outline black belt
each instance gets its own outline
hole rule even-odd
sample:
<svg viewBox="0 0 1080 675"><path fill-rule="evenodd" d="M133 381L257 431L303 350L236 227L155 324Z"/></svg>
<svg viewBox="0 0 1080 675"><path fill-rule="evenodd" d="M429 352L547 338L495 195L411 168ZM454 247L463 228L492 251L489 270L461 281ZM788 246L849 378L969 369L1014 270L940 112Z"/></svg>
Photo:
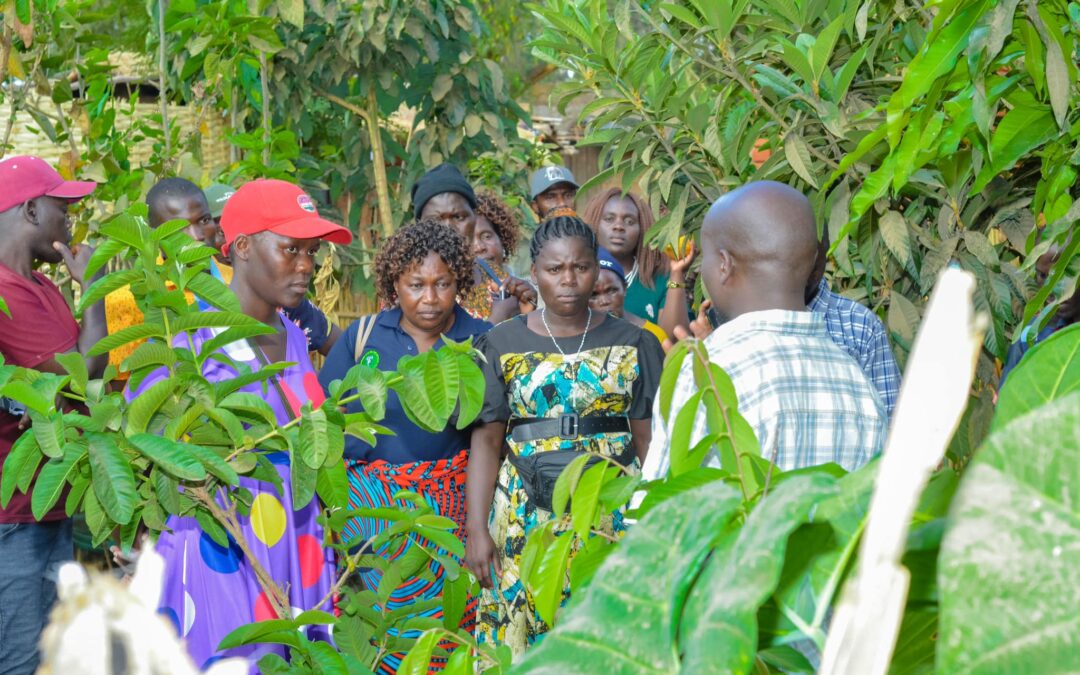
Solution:
<svg viewBox="0 0 1080 675"><path fill-rule="evenodd" d="M517 443L527 442L556 437L566 440L572 440L582 436L603 433L619 433L630 432L629 419L623 416L580 416L576 414L565 414L555 418L514 418L509 421L508 428L512 439Z"/></svg>

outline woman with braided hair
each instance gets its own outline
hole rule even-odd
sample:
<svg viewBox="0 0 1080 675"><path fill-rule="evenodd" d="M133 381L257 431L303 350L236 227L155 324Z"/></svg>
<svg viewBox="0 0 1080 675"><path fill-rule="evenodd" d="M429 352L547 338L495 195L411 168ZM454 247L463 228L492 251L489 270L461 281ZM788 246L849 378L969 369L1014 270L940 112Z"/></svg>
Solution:
<svg viewBox="0 0 1080 675"><path fill-rule="evenodd" d="M318 380L327 391L334 380L341 380L356 363L392 371L401 357L443 347L443 335L458 342L488 331L491 324L471 317L454 299L473 284L473 261L460 234L437 221L421 221L401 229L390 238L375 259L377 291L389 308L354 322L330 351ZM397 394L389 390L382 424L395 434L383 437L373 446L353 436L346 436L345 459L349 485L350 509L389 507L397 491L408 490L421 494L437 513L460 524L456 534L463 539L465 516L465 469L468 458L469 432L450 425L440 432L427 432L409 419ZM426 575L404 580L391 595L387 609L394 610L443 596L444 568L432 561ZM393 525L389 520L360 516L348 522L342 534L346 544L358 544L373 538ZM379 665L379 672L395 673L404 654L392 653ZM378 588L381 570L369 568L360 573L365 588ZM415 544L411 538L401 549L376 551L390 559L400 558ZM475 603L466 609L462 625L469 629L475 617ZM442 604L417 615L442 620ZM363 412L363 405L358 401L348 404L346 413ZM417 637L411 631L402 637Z"/></svg>
<svg viewBox="0 0 1080 675"><path fill-rule="evenodd" d="M554 215L540 224L531 242L532 273L545 307L500 323L477 342L485 357L486 397L472 441L467 487L466 563L482 586L477 632L479 641L507 645L518 655L547 631L520 576L519 564L528 533L552 518L551 490L561 468L583 453L604 457L636 471L648 445L653 401L664 356L656 337L623 320L588 306L599 271L596 235L581 219L571 215ZM622 515L605 515L599 528L612 535L623 529ZM505 461L500 458L504 444L509 447Z"/></svg>

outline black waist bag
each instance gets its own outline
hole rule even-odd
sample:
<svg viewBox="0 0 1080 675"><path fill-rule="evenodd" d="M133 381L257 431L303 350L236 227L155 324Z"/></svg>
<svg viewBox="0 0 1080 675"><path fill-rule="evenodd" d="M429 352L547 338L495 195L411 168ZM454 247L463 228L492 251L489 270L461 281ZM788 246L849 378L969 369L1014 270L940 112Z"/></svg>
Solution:
<svg viewBox="0 0 1080 675"><path fill-rule="evenodd" d="M591 455L585 466L586 470L604 459L598 455L576 450L556 450L536 453L528 456L521 456L511 451L508 455L508 459L518 472L531 505L551 512L554 488L558 477L569 464L583 454ZM633 447L628 445L627 451L622 456L609 458L627 466L633 457Z"/></svg>

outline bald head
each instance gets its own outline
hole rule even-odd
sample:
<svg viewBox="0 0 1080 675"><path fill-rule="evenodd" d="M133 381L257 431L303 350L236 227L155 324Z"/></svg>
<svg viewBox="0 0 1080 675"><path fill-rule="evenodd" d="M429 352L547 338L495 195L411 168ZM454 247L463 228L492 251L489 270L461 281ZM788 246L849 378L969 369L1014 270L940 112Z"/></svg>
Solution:
<svg viewBox="0 0 1080 675"><path fill-rule="evenodd" d="M803 194L785 184L760 180L741 187L718 199L707 212L702 229L703 269L706 286L718 307L723 311L723 304L730 305L728 314L769 309L805 309L804 292L816 259L819 245L811 205Z"/></svg>

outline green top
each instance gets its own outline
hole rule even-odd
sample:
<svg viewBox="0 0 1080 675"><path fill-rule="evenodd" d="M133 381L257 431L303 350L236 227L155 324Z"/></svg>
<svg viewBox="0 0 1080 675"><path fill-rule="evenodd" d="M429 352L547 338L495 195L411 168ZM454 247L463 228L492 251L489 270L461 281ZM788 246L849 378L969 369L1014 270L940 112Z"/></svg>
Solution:
<svg viewBox="0 0 1080 675"><path fill-rule="evenodd" d="M668 289L667 284L670 277L666 274L661 273L654 276L654 284L652 289L647 288L637 276L629 285L625 296L624 305L625 311L654 322L658 321L659 313L664 306Z"/></svg>

